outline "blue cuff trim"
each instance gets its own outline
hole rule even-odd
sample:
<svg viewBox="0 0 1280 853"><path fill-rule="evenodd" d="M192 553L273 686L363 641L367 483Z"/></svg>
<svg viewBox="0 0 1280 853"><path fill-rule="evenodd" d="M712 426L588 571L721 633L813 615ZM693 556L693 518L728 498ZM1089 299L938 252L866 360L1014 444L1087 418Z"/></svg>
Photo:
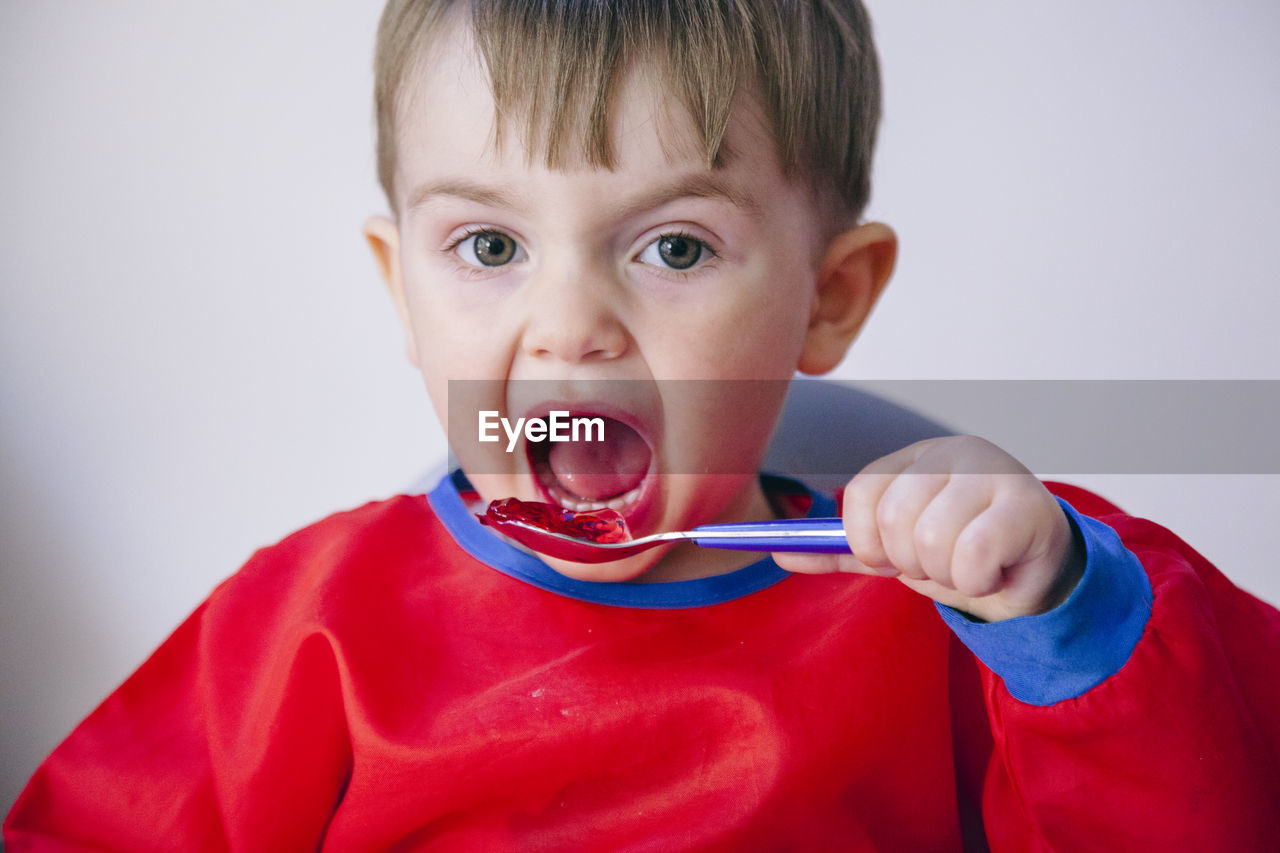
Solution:
<svg viewBox="0 0 1280 853"><path fill-rule="evenodd" d="M989 668L1002 678L1011 695L1027 704L1043 706L1078 697L1120 670L1126 664L1150 617L1153 597L1147 573L1135 555L1124 546L1116 532L1105 524L1076 512L1067 502L1058 499L1069 519L1082 536L1086 550L1086 564L1083 576L1067 600L1047 613L987 623L975 622L957 610L938 604L939 613L959 639Z"/></svg>

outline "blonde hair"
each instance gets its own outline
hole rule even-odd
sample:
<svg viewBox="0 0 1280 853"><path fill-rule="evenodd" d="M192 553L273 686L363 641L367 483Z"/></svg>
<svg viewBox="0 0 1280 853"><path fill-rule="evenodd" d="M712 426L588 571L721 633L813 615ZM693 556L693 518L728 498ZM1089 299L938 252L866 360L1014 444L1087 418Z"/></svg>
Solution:
<svg viewBox="0 0 1280 853"><path fill-rule="evenodd" d="M871 163L881 106L879 70L868 17L859 0L428 0L388 0L378 28L374 67L378 175L391 207L395 211L396 124L408 76L428 60L430 42L448 13L457 7L465 12L488 72L497 115L498 140L511 121L521 130L529 158L541 155L549 168L563 167L576 155L595 167L611 168L614 159L609 134L609 103L621 75L634 61L652 62L662 84L686 110L708 166L719 161L726 127L740 86L751 86L776 145L779 160L788 175L801 175L851 223L859 217L869 197Z"/></svg>

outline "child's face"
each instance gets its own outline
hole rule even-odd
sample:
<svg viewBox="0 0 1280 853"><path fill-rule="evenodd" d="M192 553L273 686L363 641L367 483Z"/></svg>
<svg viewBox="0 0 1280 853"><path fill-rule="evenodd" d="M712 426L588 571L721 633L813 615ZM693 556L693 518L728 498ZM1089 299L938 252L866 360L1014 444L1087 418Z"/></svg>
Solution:
<svg viewBox="0 0 1280 853"><path fill-rule="evenodd" d="M828 233L808 186L783 176L771 139L747 103L737 109L726 134L724 166L708 168L687 133L683 112L661 110L662 96L639 74L630 74L618 91L613 129L615 168L547 169L540 154L529 159L513 125L500 151L494 144L494 115L487 79L462 27L440 36L428 70L412 82L412 106L398 133L398 223L374 218L366 228L391 286L406 329L410 358L421 371L437 414L448 424L449 380L489 380L461 423L475 423L474 409L496 410L509 419L568 408L576 414L608 416L602 453L616 453L631 474L573 477L575 450L564 450L547 466L547 444L523 443L506 453L507 437L488 445L450 434L461 465L485 501L512 496L582 508L605 503L622 511L635 535L770 513L755 474L781 403L785 382L798 369L830 369L831 343L813 331L824 323L817 285ZM720 573L750 561L734 554L673 550L595 566L550 561L563 574L590 580L665 579ZM770 382L665 382L689 380L774 380Z"/></svg>

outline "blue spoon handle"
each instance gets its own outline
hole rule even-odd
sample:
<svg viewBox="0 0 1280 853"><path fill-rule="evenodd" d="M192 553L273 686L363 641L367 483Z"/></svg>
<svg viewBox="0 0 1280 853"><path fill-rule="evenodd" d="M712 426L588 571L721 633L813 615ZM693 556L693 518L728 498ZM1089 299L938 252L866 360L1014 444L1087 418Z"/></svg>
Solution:
<svg viewBox="0 0 1280 853"><path fill-rule="evenodd" d="M776 552L850 553L841 518L802 518L751 522L702 525L691 530L691 537L699 546L722 549Z"/></svg>

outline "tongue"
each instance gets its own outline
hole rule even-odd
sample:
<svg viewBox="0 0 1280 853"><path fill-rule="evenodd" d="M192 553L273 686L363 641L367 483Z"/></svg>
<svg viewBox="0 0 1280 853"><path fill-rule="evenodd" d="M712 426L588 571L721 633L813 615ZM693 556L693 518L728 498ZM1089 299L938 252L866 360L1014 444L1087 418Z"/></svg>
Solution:
<svg viewBox="0 0 1280 853"><path fill-rule="evenodd" d="M563 486L581 498L598 501L606 500L629 491L640 483L649 467L651 452L646 442L629 426L611 418L604 418L603 440L562 442L552 444L548 459L551 471Z"/></svg>

